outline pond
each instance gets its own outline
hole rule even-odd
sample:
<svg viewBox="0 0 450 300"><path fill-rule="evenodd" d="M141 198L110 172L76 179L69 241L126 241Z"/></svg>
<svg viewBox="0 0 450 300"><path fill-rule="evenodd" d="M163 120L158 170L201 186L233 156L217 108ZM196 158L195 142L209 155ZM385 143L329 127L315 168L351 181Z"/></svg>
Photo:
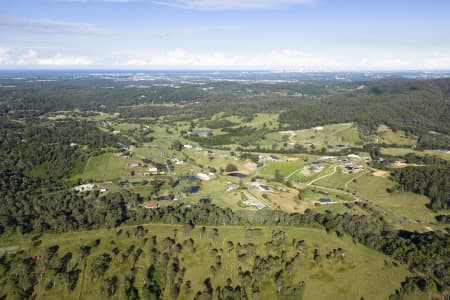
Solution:
<svg viewBox="0 0 450 300"><path fill-rule="evenodd" d="M200 190L200 186L193 186L189 188L188 188L187 192L190 193L196 193Z"/></svg>
<svg viewBox="0 0 450 300"><path fill-rule="evenodd" d="M249 175L243 174L245 173L236 172L233 172L229 173L226 175L240 178L245 178Z"/></svg>
<svg viewBox="0 0 450 300"><path fill-rule="evenodd" d="M191 131L192 133L197 134L205 133L209 133L213 131L212 129L195 129Z"/></svg>

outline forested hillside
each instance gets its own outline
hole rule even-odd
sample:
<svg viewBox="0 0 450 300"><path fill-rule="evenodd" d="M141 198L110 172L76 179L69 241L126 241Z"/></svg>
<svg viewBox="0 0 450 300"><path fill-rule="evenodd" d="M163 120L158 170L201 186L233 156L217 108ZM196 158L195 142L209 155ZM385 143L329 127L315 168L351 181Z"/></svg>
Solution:
<svg viewBox="0 0 450 300"><path fill-rule="evenodd" d="M427 143L434 147L438 146L444 148L449 146L450 118L450 80L444 79L430 81L398 82L376 82L369 84L369 88L340 95L327 97L314 101L305 102L295 108L280 114L280 121L294 128L308 128L326 123L357 122L367 130L375 131L380 124L385 124L394 130L403 130L408 133L420 135L419 146L427 148ZM429 131L446 134L445 136L437 135L431 138ZM440 142L436 145L438 139Z"/></svg>

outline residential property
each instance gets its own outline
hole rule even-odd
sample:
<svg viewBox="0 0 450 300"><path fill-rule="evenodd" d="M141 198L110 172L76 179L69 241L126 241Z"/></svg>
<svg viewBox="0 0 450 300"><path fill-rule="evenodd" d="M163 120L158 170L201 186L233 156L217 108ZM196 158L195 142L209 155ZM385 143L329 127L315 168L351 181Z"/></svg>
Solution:
<svg viewBox="0 0 450 300"><path fill-rule="evenodd" d="M263 192L267 192L271 190L270 189L269 186L263 184L259 182L254 181L256 182L251 182L250 185L257 188L261 191Z"/></svg>
<svg viewBox="0 0 450 300"><path fill-rule="evenodd" d="M228 183L227 187L226 192L228 192L238 189L238 185L234 183L228 182Z"/></svg>
<svg viewBox="0 0 450 300"><path fill-rule="evenodd" d="M84 184L74 187L74 190L78 192L82 192L91 191L95 188L95 184L89 183L88 184Z"/></svg>
<svg viewBox="0 0 450 300"><path fill-rule="evenodd" d="M147 203L149 204L145 204L144 207L144 208L151 209L156 209L160 208L160 205L159 204L151 203Z"/></svg>
<svg viewBox="0 0 450 300"><path fill-rule="evenodd" d="M335 201L334 201L328 198L321 198L320 200L319 198L319 203L322 204L332 204L337 202Z"/></svg>
<svg viewBox="0 0 450 300"><path fill-rule="evenodd" d="M158 168L156 167L150 167L149 169L148 167L148 172L153 175L156 175L158 172Z"/></svg>
<svg viewBox="0 0 450 300"><path fill-rule="evenodd" d="M242 203L247 206L253 206L257 208L258 209L262 209L267 208L267 205L266 205L262 203L256 199L249 199L242 202Z"/></svg>
<svg viewBox="0 0 450 300"><path fill-rule="evenodd" d="M197 177L201 180L207 181L211 179L209 175L204 173L197 173Z"/></svg>

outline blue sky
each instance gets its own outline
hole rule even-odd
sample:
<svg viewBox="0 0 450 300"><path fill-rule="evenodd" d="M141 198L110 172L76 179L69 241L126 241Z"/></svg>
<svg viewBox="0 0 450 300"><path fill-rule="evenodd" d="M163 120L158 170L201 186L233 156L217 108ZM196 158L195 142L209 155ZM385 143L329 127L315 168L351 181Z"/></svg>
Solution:
<svg viewBox="0 0 450 300"><path fill-rule="evenodd" d="M87 0L2 0L0 12L0 69L15 68L156 69L221 69L364 70L450 69L450 1L443 0L261 0Z"/></svg>

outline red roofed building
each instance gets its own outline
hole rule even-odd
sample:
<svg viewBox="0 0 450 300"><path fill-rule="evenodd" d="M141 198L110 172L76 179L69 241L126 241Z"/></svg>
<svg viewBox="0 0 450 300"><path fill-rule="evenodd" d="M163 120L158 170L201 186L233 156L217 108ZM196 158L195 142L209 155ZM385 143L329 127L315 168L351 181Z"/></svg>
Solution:
<svg viewBox="0 0 450 300"><path fill-rule="evenodd" d="M147 203L149 204L145 204L144 207L148 209L158 209L160 207L159 204L151 203Z"/></svg>

